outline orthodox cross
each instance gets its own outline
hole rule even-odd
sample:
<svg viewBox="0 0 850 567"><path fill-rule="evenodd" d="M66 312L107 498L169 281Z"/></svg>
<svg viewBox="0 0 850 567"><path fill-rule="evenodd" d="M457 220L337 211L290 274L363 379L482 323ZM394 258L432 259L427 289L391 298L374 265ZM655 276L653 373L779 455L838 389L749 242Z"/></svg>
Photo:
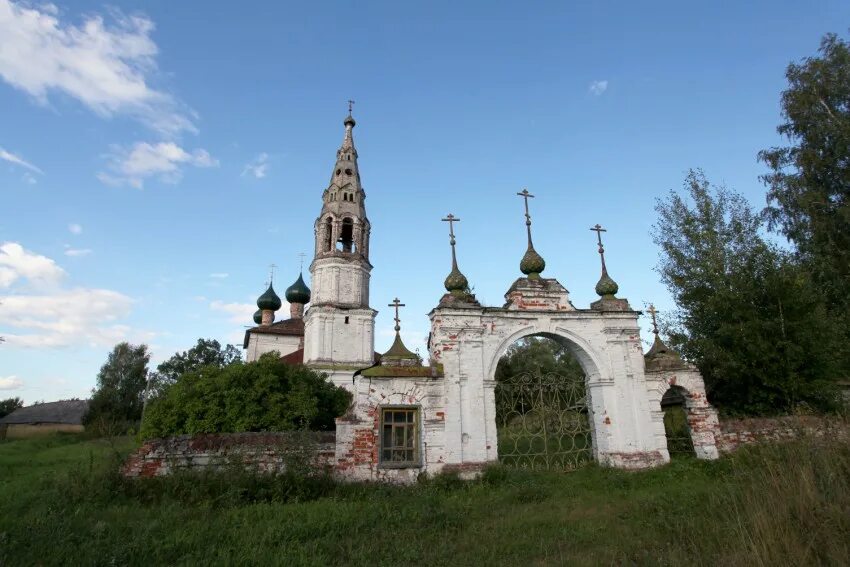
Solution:
<svg viewBox="0 0 850 567"><path fill-rule="evenodd" d="M528 200L530 198L535 198L525 187L522 192L518 192L517 195L523 197L524 201L528 243L529 247L532 247L531 228L531 218L529 213Z"/></svg>
<svg viewBox="0 0 850 567"><path fill-rule="evenodd" d="M446 218L440 219L443 221L449 223L450 229L450 244L452 252L452 257L453 269L457 269L456 255L455 250L455 246L456 242L455 237L453 230L453 222L460 222L460 219L455 217L453 214L449 213Z"/></svg>
<svg viewBox="0 0 850 567"><path fill-rule="evenodd" d="M608 232L600 224L596 224L595 226L590 228L591 231L597 232L598 244L598 251L601 258L602 270L607 273L604 256L604 247L601 238L601 232Z"/></svg>
<svg viewBox="0 0 850 567"><path fill-rule="evenodd" d="M277 265L273 263L269 265L270 269L270 279L269 281L271 286L272 280L273 282L274 271L277 266L275 266Z"/></svg>
<svg viewBox="0 0 850 567"><path fill-rule="evenodd" d="M355 101L349 99L347 102L348 102L348 106L349 114L351 115L353 107L353 103L354 105Z"/></svg>
<svg viewBox="0 0 850 567"><path fill-rule="evenodd" d="M657 311L653 304L651 304L647 310L650 314L652 321L653 328L653 332L656 336L659 334L656 317Z"/></svg>
<svg viewBox="0 0 850 567"><path fill-rule="evenodd" d="M400 327L399 308L407 305L400 303L399 298L395 298L392 303L387 305L395 308L395 319L394 317L395 325L394 329L397 333L400 331Z"/></svg>
<svg viewBox="0 0 850 567"><path fill-rule="evenodd" d="M300 271L303 271L303 261L306 255L306 254L302 252L298 254L298 255L300 259Z"/></svg>

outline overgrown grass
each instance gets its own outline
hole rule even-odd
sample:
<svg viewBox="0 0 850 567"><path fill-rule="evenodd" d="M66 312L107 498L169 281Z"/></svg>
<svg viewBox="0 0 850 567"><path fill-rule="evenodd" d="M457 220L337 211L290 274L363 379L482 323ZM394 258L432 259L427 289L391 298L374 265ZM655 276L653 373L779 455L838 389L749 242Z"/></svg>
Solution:
<svg viewBox="0 0 850 567"><path fill-rule="evenodd" d="M129 439L112 444L68 436L0 443L0 565L118 564L393 565L404 563L440 565L611 564L842 565L850 563L850 448L838 442L816 441L752 448L712 464L684 458L657 470L632 473L590 466L571 473L533 473L499 467L490 468L480 481L466 483L447 475L407 488L379 485L344 485L322 477L258 476L233 469L220 474L184 474L165 479L125 482L116 474L118 458L133 446Z"/></svg>

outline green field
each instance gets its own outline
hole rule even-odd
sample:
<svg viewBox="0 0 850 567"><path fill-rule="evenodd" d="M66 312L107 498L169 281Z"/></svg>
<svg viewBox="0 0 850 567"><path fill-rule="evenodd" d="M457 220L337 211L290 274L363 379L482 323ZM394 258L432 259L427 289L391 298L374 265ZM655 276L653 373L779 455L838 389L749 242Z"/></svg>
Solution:
<svg viewBox="0 0 850 567"><path fill-rule="evenodd" d="M532 473L495 467L481 481L465 483L446 476L409 488L336 484L324 479L258 477L233 471L213 476L184 475L165 480L124 482L115 474L117 458L132 449L133 442L126 439L113 443L70 435L59 436L0 443L0 565L244 565L392 565L408 563L434 565L578 565L621 564L789 565L850 563L850 450L845 443L811 441L746 450L712 464L684 458L658 470L630 473L589 466L572 473Z"/></svg>

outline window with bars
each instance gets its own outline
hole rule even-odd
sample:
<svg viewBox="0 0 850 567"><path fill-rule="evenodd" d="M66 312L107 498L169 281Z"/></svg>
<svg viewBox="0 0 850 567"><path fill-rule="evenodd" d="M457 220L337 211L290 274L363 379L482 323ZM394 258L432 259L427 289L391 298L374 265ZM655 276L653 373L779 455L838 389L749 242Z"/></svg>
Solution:
<svg viewBox="0 0 850 567"><path fill-rule="evenodd" d="M391 407L382 409L381 418L381 462L383 466L398 467L420 466L418 433L419 429L419 408L415 407Z"/></svg>

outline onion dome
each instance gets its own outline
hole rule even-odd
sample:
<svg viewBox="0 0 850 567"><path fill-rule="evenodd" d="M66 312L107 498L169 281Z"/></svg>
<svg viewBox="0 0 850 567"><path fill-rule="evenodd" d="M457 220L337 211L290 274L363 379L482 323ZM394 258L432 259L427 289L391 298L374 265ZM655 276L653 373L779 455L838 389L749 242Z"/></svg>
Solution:
<svg viewBox="0 0 850 567"><path fill-rule="evenodd" d="M268 288L257 300L257 305L260 310L267 310L276 311L281 308L282 304L281 300L275 292L271 283Z"/></svg>
<svg viewBox="0 0 850 567"><path fill-rule="evenodd" d="M299 276L295 283L286 289L285 294L286 300L291 303L306 304L310 302L311 296L311 291L306 285L303 279L303 274L299 274Z"/></svg>
<svg viewBox="0 0 850 567"><path fill-rule="evenodd" d="M520 271L530 279L539 279L541 273L545 268L545 260L536 251L530 244L520 263Z"/></svg>
<svg viewBox="0 0 850 567"><path fill-rule="evenodd" d="M351 125L352 127L356 125L356 122L351 114L350 114L345 118L344 123L345 126Z"/></svg>
<svg viewBox="0 0 850 567"><path fill-rule="evenodd" d="M456 264L455 264L444 282L445 289L453 295L461 295L468 290L468 280L459 270Z"/></svg>
<svg viewBox="0 0 850 567"><path fill-rule="evenodd" d="M254 313L253 318L253 320L256 325L260 325L262 322L262 311L263 310L259 309Z"/></svg>
<svg viewBox="0 0 850 567"><path fill-rule="evenodd" d="M618 284L608 275L607 270L604 270L600 279L595 286L595 290L597 294L604 298L613 298L618 290Z"/></svg>

